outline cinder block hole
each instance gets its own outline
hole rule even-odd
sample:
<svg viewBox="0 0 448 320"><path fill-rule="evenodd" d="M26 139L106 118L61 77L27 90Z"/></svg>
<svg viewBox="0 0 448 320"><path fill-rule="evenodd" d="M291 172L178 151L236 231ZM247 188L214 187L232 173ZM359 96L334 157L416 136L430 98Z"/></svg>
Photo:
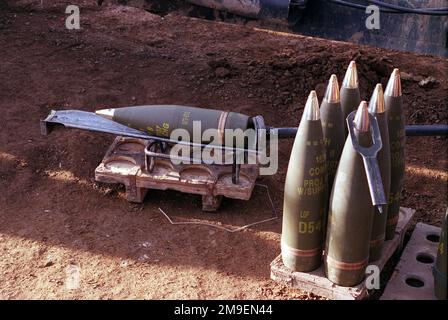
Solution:
<svg viewBox="0 0 448 320"><path fill-rule="evenodd" d="M418 288L423 287L425 283L420 279L415 276L408 276L405 281L407 285L411 287Z"/></svg>
<svg viewBox="0 0 448 320"><path fill-rule="evenodd" d="M428 234L426 237L427 240L433 242L438 243L440 239L440 238L438 234L431 233L433 234Z"/></svg>
<svg viewBox="0 0 448 320"><path fill-rule="evenodd" d="M434 258L430 254L424 253L419 253L418 255L417 253L416 260L419 262L426 264L430 264L434 263Z"/></svg>

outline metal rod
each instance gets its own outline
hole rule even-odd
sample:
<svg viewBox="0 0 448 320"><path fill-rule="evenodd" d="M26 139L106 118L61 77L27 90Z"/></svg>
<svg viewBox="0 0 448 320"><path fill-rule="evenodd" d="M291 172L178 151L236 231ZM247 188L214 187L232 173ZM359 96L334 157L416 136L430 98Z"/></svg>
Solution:
<svg viewBox="0 0 448 320"><path fill-rule="evenodd" d="M440 125L406 125L406 136L448 136L448 125L444 124ZM281 128L270 128L270 131L277 131L278 135L280 139L294 138L297 133L297 127L283 127Z"/></svg>
<svg viewBox="0 0 448 320"><path fill-rule="evenodd" d="M448 134L448 125L443 124L441 125L407 125L406 128L406 135L409 136L447 136Z"/></svg>

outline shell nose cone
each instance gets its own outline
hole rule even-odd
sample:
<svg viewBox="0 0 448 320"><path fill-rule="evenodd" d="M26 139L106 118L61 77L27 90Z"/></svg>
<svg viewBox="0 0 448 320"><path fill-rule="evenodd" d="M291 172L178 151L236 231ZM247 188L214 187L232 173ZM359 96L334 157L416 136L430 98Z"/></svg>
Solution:
<svg viewBox="0 0 448 320"><path fill-rule="evenodd" d="M326 91L324 98L328 103L336 103L340 102L340 94L337 76L334 73L330 78Z"/></svg>
<svg viewBox="0 0 448 320"><path fill-rule="evenodd" d="M356 62L355 61L351 61L347 70L345 74L345 76L343 80L342 87L354 89L358 88L358 75L357 71Z"/></svg>
<svg viewBox="0 0 448 320"><path fill-rule="evenodd" d="M385 112L385 104L383 91L382 86L381 84L377 84L370 100L369 107L369 112L373 114L377 114Z"/></svg>
<svg viewBox="0 0 448 320"><path fill-rule="evenodd" d="M320 113L318 100L317 95L315 90L311 91L309 95L305 106L304 111L303 117L307 120L313 120L311 121L319 120L320 118Z"/></svg>
<svg viewBox="0 0 448 320"><path fill-rule="evenodd" d="M354 120L354 125L357 130L361 132L369 132L370 130L370 122L368 110L367 103L366 101L362 101L359 106L356 113Z"/></svg>
<svg viewBox="0 0 448 320"><path fill-rule="evenodd" d="M401 79L400 70L396 68L393 71L388 82L385 92L385 95L389 96L396 97L402 96Z"/></svg>
<svg viewBox="0 0 448 320"><path fill-rule="evenodd" d="M115 109L103 109L95 111L95 115L96 114L104 118L111 120L113 120L114 115L115 111Z"/></svg>

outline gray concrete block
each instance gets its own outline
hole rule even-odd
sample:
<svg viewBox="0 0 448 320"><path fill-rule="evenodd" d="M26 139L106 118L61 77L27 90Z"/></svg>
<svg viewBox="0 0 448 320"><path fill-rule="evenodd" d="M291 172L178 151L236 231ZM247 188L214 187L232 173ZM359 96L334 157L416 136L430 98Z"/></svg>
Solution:
<svg viewBox="0 0 448 320"><path fill-rule="evenodd" d="M434 282L432 270L437 254L438 241L441 229L427 224L418 223L415 228L411 237L392 276L387 285L381 299L384 300L431 300L436 299L434 292Z"/></svg>

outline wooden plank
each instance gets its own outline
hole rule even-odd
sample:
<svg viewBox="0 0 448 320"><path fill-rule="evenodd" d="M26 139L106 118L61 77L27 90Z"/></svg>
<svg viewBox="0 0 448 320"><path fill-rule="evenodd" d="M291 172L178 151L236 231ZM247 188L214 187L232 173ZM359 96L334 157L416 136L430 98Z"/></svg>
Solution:
<svg viewBox="0 0 448 320"><path fill-rule="evenodd" d="M271 264L271 279L286 284L291 287L310 292L328 299L339 300L360 300L364 298L369 294L364 281L356 287L345 287L339 286L333 283L325 277L324 269L323 265L316 270L308 273L300 272L294 272L286 267L283 263L280 254ZM385 242L380 260L369 263L377 266L382 270L395 251L401 246L403 240L403 236L409 228L411 219L415 212L415 210L407 208L400 208L399 219L395 233L395 237L391 240Z"/></svg>

